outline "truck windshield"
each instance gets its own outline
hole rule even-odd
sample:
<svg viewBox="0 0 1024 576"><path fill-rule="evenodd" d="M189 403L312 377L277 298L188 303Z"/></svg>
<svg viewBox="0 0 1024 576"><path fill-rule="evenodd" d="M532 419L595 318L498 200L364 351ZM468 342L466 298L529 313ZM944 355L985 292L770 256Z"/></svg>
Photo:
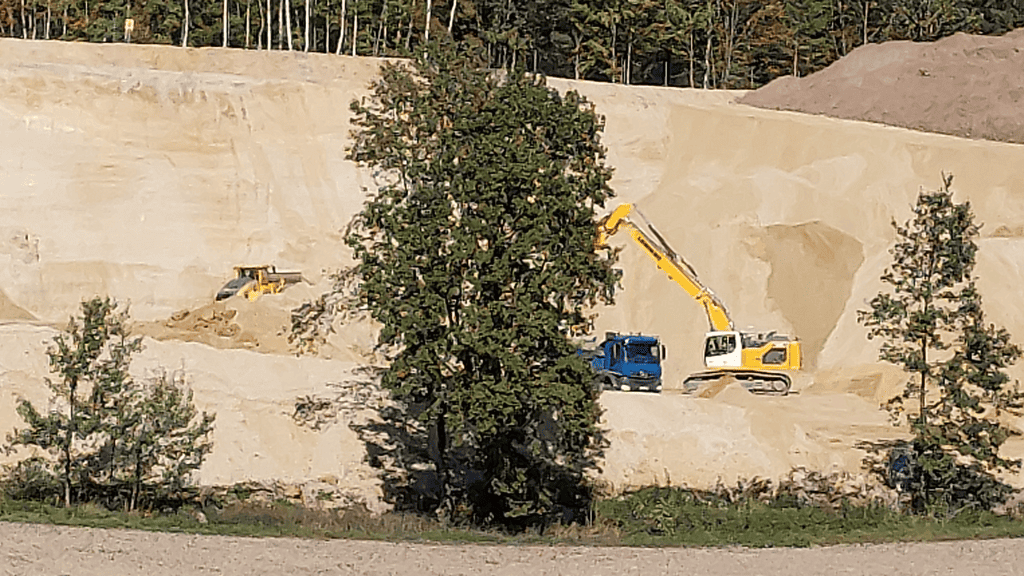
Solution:
<svg viewBox="0 0 1024 576"><path fill-rule="evenodd" d="M629 361L639 363L657 364L659 357L658 350L658 343L631 343L627 345Z"/></svg>

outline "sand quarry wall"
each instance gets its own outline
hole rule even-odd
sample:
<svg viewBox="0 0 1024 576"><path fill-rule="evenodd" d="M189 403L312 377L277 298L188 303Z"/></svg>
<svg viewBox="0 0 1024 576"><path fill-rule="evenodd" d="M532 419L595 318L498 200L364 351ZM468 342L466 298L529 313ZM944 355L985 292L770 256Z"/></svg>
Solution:
<svg viewBox="0 0 1024 576"><path fill-rule="evenodd" d="M877 403L900 379L874 362L877 352L855 320L856 312L877 290L894 236L889 221L907 219L919 188L938 186L941 171L954 173L958 200L971 200L984 232L977 271L990 318L1024 338L1024 310L1018 298L1024 260L1023 146L920 133L873 124L752 108L735 102L740 93L636 87L554 80L552 86L583 92L608 119L604 139L619 201L635 202L728 305L739 328L773 329L801 336L809 368L796 384L803 394L779 399L753 398L733 390L710 399L610 393L603 397L612 439L603 477L617 487L656 482L703 484L743 476L782 474L793 465L858 469L857 441L894 435ZM99 293L130 301L135 318L157 324L179 310L211 310L212 296L237 263L274 263L320 281L321 271L348 261L340 232L360 207L372 180L343 159L348 137L348 101L365 94L380 61L323 55L0 40L0 350L0 425L13 426L15 397L44 398L45 344L83 299ZM173 323L149 331L142 370L160 365L192 372L198 404L219 414L213 453L200 480L216 484L251 479L329 479L372 497L376 485L362 461L362 449L342 419L318 432L299 427L291 419L296 396L331 393L330 383L348 378L361 356L353 351L339 360L288 357L280 333L294 298L261 301L251 309L234 302L214 310L238 309L249 339L192 338ZM600 310L597 329L659 334L668 347L667 388L701 366L700 348L707 321L699 307L622 238L623 286L615 306ZM364 326L340 331L338 347L364 351L373 333ZM276 346L251 344L276 338Z"/></svg>

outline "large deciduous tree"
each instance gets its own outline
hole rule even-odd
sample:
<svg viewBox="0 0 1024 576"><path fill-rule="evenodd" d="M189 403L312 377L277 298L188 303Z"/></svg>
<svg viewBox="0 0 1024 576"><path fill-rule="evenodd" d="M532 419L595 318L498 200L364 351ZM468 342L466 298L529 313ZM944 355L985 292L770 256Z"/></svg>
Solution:
<svg viewBox="0 0 1024 576"><path fill-rule="evenodd" d="M1013 432L999 418L1001 411L1020 408L1022 396L1003 371L1022 354L1005 329L986 323L973 275L978 229L969 203L954 203L950 187L953 177L944 175L941 189L919 193L913 218L903 225L892 222L897 234L892 263L880 279L891 287L871 300L870 309L858 312L859 321L869 327L869 338L881 337L880 359L899 365L914 376L901 395L888 406L898 416L905 412L904 400L917 398L916 406L910 406L912 464L902 472L915 512L949 514L965 506L991 508L1004 501L1011 489L995 477L998 472L1018 469L1020 462L1000 457L999 448Z"/></svg>
<svg viewBox="0 0 1024 576"><path fill-rule="evenodd" d="M432 44L411 63L386 64L368 102L352 102L356 132L349 158L373 169L380 187L365 206L348 238L358 259L359 297L382 327L379 340L396 351L381 381L393 400L430 432L430 446L437 482L430 506L446 515L518 528L545 523L587 509L590 493L585 475L600 447L596 393L590 388L591 370L576 354L569 337L590 330L589 307L612 300L617 279L612 252L595 251L595 212L612 194L600 136L604 124L583 97L571 91L563 96L545 85L544 78L513 71L501 75L484 69L464 52Z"/></svg>

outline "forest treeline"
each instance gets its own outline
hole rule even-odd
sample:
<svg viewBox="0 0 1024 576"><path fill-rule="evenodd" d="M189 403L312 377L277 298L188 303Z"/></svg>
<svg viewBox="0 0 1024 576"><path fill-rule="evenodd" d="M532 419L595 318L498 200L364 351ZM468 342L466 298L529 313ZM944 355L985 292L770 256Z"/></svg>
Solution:
<svg viewBox="0 0 1024 576"><path fill-rule="evenodd" d="M753 88L787 73L802 76L823 68L862 44L896 40L931 41L956 33L999 34L1024 25L1024 0L301 0L299 0L0 0L0 34L8 37L97 42L119 42L308 51L370 56L399 56L441 34L480 45L494 67L520 66L552 76L626 83L717 88ZM132 30L126 31L126 19L132 20Z"/></svg>

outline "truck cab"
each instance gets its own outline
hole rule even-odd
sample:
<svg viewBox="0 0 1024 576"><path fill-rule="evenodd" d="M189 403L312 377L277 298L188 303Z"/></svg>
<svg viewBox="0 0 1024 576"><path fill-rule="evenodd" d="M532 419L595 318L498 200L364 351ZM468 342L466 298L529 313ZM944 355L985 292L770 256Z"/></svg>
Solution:
<svg viewBox="0 0 1024 576"><path fill-rule="evenodd" d="M578 353L589 361L596 374L594 384L598 390L614 390L660 392L662 388L662 369L661 362L665 355L664 346L660 344L657 337L637 334L631 335L624 335L609 331L605 336L605 340L594 349L581 349Z"/></svg>

